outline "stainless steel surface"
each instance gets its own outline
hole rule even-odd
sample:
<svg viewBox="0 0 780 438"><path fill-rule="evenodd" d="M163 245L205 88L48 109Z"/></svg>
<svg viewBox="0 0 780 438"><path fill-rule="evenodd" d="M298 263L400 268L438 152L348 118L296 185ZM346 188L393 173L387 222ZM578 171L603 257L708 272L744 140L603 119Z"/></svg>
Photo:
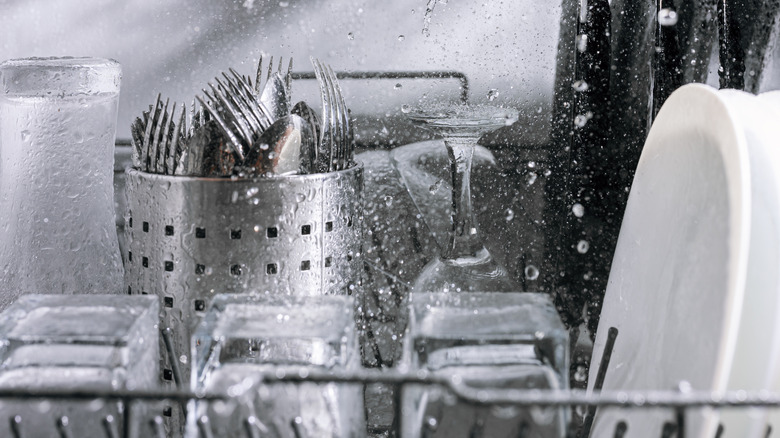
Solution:
<svg viewBox="0 0 780 438"><path fill-rule="evenodd" d="M345 170L333 173L254 179L200 178L156 175L129 169L126 176L127 211L125 227L126 249L123 254L125 264L127 292L134 294L157 294L163 303L164 325L173 331L173 347L185 381L189 375L189 332L198 321L210 299L217 293L264 293L306 295L359 293L363 268L361 256L362 215L360 208L363 184L362 165ZM173 381L171 364L166 364L168 380Z"/></svg>

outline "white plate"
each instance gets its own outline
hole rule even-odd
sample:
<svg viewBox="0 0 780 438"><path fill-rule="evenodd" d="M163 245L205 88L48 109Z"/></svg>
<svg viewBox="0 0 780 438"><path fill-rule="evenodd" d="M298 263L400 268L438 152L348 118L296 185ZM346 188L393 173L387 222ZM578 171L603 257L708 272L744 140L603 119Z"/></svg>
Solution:
<svg viewBox="0 0 780 438"><path fill-rule="evenodd" d="M751 180L751 218L747 276L736 346L732 367L726 390L766 390L771 388L776 373L775 366L780 349L780 318L775 317L780 307L780 146L780 126L770 104L749 93L733 90L723 90L718 93L727 101L732 113L742 126L748 148ZM724 428L722 438L763 438L766 434L766 410L761 409L722 410L720 421Z"/></svg>
<svg viewBox="0 0 780 438"><path fill-rule="evenodd" d="M770 381L769 388L775 392L780 392L780 323L775 325L773 333L768 334L773 341L770 359L767 361ZM763 115L765 122L768 126L774 126L775 132L780 131L780 91L775 91L761 94L758 98L766 107L766 111ZM773 153L773 162L775 171L776 179L780 179L780 139L780 134L776 134L772 142L770 151ZM776 435L780 429L780 410L776 409L770 409L767 421ZM775 259L769 261L772 265L767 265L767 270L777 275L780 275L780 263ZM767 302L766 311L773 312L772 317L780 314L780 302L776 302L774 308Z"/></svg>
<svg viewBox="0 0 780 438"><path fill-rule="evenodd" d="M748 149L742 128L718 91L704 85L687 85L674 92L659 113L643 149L627 205L611 270L593 355L589 383L593 385L609 327L616 327L619 331L604 383L603 390L672 390L683 380L690 382L694 389L726 390L736 345L746 279L751 205ZM627 410L608 409L598 412L591 437L612 436L616 422L623 420L628 424L628 436L660 437L664 421L673 421L669 410ZM688 431L700 431L708 438L714 436L718 417L698 411L689 413L687 420Z"/></svg>

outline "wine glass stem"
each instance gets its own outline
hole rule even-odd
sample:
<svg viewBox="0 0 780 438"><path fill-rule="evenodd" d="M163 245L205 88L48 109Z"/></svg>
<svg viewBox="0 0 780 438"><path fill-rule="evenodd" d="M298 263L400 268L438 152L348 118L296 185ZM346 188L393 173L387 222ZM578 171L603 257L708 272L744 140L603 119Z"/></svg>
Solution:
<svg viewBox="0 0 780 438"><path fill-rule="evenodd" d="M447 246L442 253L442 259L456 259L466 257L473 257L485 249L477 230L477 223L473 213L470 186L470 180L473 154L477 139L472 137L453 137L445 139L451 169L452 185L452 232Z"/></svg>

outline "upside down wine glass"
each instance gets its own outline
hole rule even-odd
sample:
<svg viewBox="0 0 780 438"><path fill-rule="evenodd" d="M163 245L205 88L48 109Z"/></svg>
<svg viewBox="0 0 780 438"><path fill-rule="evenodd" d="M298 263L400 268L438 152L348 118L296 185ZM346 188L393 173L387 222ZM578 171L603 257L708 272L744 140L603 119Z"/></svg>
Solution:
<svg viewBox="0 0 780 438"><path fill-rule="evenodd" d="M477 223L472 207L470 180L473 153L478 140L484 134L517 121L517 110L484 105L451 105L441 107L420 108L407 114L410 120L443 138L448 154L452 183L452 230L446 245L438 256L426 265L413 284L412 292L517 292L523 290L509 275L506 269L495 261L484 245L478 232Z"/></svg>

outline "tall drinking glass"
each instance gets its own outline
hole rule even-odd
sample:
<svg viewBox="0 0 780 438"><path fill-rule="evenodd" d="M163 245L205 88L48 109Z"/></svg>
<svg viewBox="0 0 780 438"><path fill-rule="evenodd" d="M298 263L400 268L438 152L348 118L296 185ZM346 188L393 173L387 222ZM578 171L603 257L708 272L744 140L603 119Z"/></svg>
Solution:
<svg viewBox="0 0 780 438"><path fill-rule="evenodd" d="M509 275L505 268L496 262L485 247L479 234L476 220L472 207L470 183L471 168L474 149L479 138L484 134L510 124L517 120L518 115L516 110L484 105L480 106L452 105L437 107L423 108L410 112L408 118L443 138L448 152L452 182L452 230L447 244L442 250L440 255L426 265L415 281L412 292L456 292L461 291L484 292L514 292L523 290Z"/></svg>
<svg viewBox="0 0 780 438"><path fill-rule="evenodd" d="M93 293L122 293L122 267L115 225L113 199L113 157L121 72L120 65L112 60L89 58L30 58L5 61L0 66L0 243L0 309L7 307L18 295L29 293L62 294Z"/></svg>

